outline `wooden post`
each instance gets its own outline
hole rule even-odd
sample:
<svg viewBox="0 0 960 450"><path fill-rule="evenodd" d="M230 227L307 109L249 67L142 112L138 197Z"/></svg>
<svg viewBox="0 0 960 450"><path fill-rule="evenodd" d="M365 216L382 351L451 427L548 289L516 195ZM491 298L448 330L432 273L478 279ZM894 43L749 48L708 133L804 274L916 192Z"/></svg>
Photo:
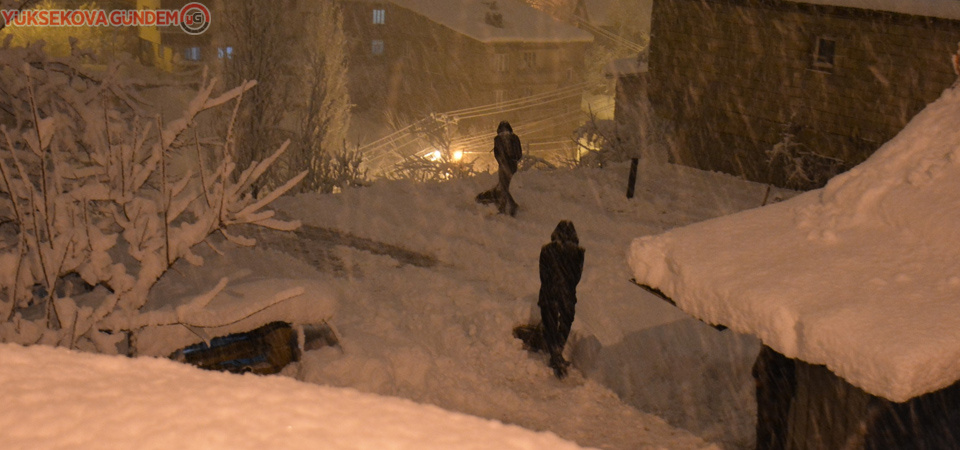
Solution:
<svg viewBox="0 0 960 450"><path fill-rule="evenodd" d="M632 158L628 184L627 191L626 195L628 199L632 199L634 197L635 187L637 176L638 162L638 158Z"/></svg>

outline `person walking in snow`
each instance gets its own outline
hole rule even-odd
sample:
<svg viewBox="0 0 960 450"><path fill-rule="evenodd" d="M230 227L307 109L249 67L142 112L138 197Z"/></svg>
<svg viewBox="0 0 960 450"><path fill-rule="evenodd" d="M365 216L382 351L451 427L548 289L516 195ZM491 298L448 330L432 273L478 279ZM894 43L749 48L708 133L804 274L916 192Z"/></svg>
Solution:
<svg viewBox="0 0 960 450"><path fill-rule="evenodd" d="M583 269L585 250L579 246L579 241L573 222L566 220L561 220L551 235L551 242L542 246L539 261L539 268L541 284L538 302L541 314L543 338L550 357L550 366L560 380L566 376L568 363L562 355L573 322L577 300L576 287L580 281Z"/></svg>
<svg viewBox="0 0 960 450"><path fill-rule="evenodd" d="M476 201L483 204L496 203L499 213L515 216L518 205L508 190L513 176L517 172L519 162L522 157L522 147L519 137L514 133L510 124L506 121L501 121L498 126L497 135L494 139L494 147L493 152L498 165L498 185L494 188L477 195Z"/></svg>

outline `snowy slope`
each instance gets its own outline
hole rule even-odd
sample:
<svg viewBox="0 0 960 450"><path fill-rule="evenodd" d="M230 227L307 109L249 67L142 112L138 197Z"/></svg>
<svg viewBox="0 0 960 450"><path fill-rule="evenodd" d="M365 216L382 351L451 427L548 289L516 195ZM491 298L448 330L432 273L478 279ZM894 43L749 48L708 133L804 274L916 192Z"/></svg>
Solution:
<svg viewBox="0 0 960 450"><path fill-rule="evenodd" d="M340 333L341 347L307 351L302 362L288 367L283 375L312 383L399 398L552 434L585 447L649 450L717 449L716 441L729 450L752 448L753 400L749 367L756 354L756 344L740 345L741 336L713 331L630 283L625 251L631 238L759 206L766 187L725 175L679 167L641 165L635 199L625 199L628 164L601 170L520 172L510 189L522 207L516 219L496 215L494 207L474 204L474 195L496 183L495 174L440 184L385 182L335 195L303 195L278 201L283 214L303 219L306 226L296 233L233 231L259 240L258 249L239 249L214 241L222 256L211 249L198 248L206 263L200 269L185 265L169 272L151 298L150 307L162 312L172 300L192 297L225 275L235 281L224 292L241 294L243 283L276 279L278 292L301 280L317 311L280 307L280 314L327 314L331 299L337 304L332 321ZM574 221L587 254L569 355L578 366L567 380L557 382L542 356L530 355L510 333L513 326L530 321L539 287L537 260L539 249L561 218ZM271 412L291 410L311 421L322 414L297 400L256 403L258 393L272 399L281 396L262 382L299 394L291 380L238 382L252 377L201 378L206 374L178 370L168 382L164 362L148 360L129 369L147 378L131 377L131 383L177 385L183 391L164 403L143 403L167 415L190 395L227 405L205 417L216 440L237 431L230 408L264 410L267 429L253 429L273 437ZM62 409L99 411L85 399L123 395L102 382L75 389L62 377L81 376L62 367L83 367L79 363L39 358L36 382L42 393L28 392L16 401L35 401L19 422L12 414L2 418L22 430L50 428L70 439L60 428L85 426L76 414L61 420L54 410L63 397L75 400ZM127 416L126 428L136 430L170 421L173 430L182 424L173 417ZM322 416L322 420L346 419L345 434L357 430L354 415ZM164 354L173 343L161 339L152 353ZM9 389L7 381L0 381L0 402L7 403ZM204 385L220 395L220 401L205 398ZM13 367L0 352L0 374ZM123 359L107 359L110 366L133 362ZM97 431L99 417L94 416L89 428Z"/></svg>
<svg viewBox="0 0 960 450"><path fill-rule="evenodd" d="M244 376L198 370L169 360L96 355L38 346L27 348L11 344L0 344L0 428L0 448L9 449L224 449L417 449L577 449L581 448L550 433L539 433L404 400L360 393L353 390L316 386L281 377Z"/></svg>
<svg viewBox="0 0 960 450"><path fill-rule="evenodd" d="M866 391L898 402L951 385L960 375L960 236L956 228L960 217L960 91L952 89L916 116L901 133L858 167L830 181L826 187L774 205L635 240L630 247L630 265L638 280L662 290L693 316L758 336L768 345L790 357L822 365Z"/></svg>
<svg viewBox="0 0 960 450"><path fill-rule="evenodd" d="M339 304L336 322L343 339L344 353L328 350L310 353L298 376L304 380L412 399L537 430L549 430L585 446L622 449L697 448L696 441L662 435L674 433L612 395L611 388L636 407L681 419L670 423L687 427L708 439L736 442L731 448L748 448L753 431L752 385L748 370L757 349L734 358L727 352L706 352L700 347L715 348L710 341L726 339L713 331L702 338L654 338L666 328L681 330L698 325L676 309L632 285L624 254L631 238L761 205L766 187L728 176L681 167L640 165L636 199L625 198L628 164L600 170L520 172L510 188L521 207L516 219L497 215L493 207L474 204L473 197L496 183L494 175L427 186L403 182L384 183L335 195L305 195L279 201L278 208L312 226L332 229L432 256L436 264L426 268L341 244L330 251L332 266L349 286ZM560 219L572 219L587 252L571 346L601 359L583 370L598 376L584 381L579 371L564 383L556 382L542 358L530 357L511 336L512 326L529 321L536 308L539 251ZM733 384L703 384L706 371L746 373ZM640 379L629 373L635 368L651 377ZM710 401L712 393L728 398L723 402ZM687 422L686 417L701 417L701 423Z"/></svg>

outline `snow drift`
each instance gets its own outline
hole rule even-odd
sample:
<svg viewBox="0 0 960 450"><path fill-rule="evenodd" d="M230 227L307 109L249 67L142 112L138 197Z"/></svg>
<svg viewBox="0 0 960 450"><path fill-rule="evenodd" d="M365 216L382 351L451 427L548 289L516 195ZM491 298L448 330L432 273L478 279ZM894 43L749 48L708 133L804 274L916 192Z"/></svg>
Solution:
<svg viewBox="0 0 960 450"><path fill-rule="evenodd" d="M195 369L169 360L96 355L43 346L24 347L0 343L0 389L4 407L0 413L0 448L198 449L221 448L242 449L284 448L289 449L347 449L370 448L412 449L460 448L465 449L528 449L532 448L573 449L581 448L550 433L537 432L398 399L360 393L354 390L314 386L283 377L243 376Z"/></svg>

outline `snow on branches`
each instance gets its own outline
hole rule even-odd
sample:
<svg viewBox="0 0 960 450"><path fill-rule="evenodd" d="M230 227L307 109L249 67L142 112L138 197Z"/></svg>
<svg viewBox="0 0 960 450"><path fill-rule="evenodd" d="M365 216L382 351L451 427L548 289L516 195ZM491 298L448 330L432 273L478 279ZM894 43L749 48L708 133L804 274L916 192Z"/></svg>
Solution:
<svg viewBox="0 0 960 450"><path fill-rule="evenodd" d="M241 170L235 162L233 125L241 98L257 83L248 82L214 97L215 80L203 80L197 93L178 119L168 121L146 114L136 86L122 78L116 65L97 71L83 64L78 53L71 58L49 59L37 48L11 48L7 45L0 49L0 133L0 340L86 348L108 353L117 353L117 342L145 321L139 317L151 287L180 258L198 266L204 261L190 250L217 231L233 241L252 246L253 240L229 234L224 227L233 224L254 224L288 231L300 224L278 220L265 207L305 177L305 171L257 199L250 192L251 186L288 147L285 143L268 158ZM212 144L200 139L196 119L201 112L233 103L234 107L225 142ZM171 171L172 156L196 158L195 171ZM213 152L215 164L206 168L204 155Z"/></svg>

